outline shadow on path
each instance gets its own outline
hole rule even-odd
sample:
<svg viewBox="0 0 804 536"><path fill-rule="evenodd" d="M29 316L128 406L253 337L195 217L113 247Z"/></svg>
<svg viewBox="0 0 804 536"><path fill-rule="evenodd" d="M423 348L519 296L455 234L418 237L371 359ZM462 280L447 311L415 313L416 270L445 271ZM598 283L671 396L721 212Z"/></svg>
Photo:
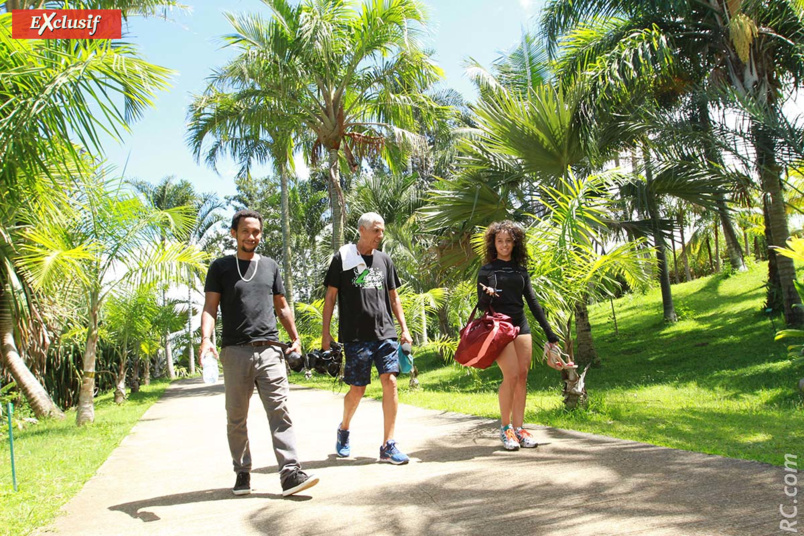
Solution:
<svg viewBox="0 0 804 536"><path fill-rule="evenodd" d="M108 510L123 512L133 518L146 522L160 521L160 517L150 510L157 508L213 501L225 501L236 500L241 501L259 499L284 500L296 502L306 502L313 498L309 495L296 495L288 497L284 497L280 494L262 493L256 492L243 496L235 496L230 488L219 488L164 496L110 506Z"/></svg>

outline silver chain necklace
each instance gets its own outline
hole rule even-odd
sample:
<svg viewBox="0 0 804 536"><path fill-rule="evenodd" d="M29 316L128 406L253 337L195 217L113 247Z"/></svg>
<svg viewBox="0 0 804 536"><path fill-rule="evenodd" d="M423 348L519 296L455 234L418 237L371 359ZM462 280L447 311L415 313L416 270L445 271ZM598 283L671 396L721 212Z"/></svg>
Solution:
<svg viewBox="0 0 804 536"><path fill-rule="evenodd" d="M241 280L245 282L250 282L255 276L257 272L259 259L260 258L259 254L255 254L255 269L252 275L249 279L245 279L239 267L239 258L235 255L236 264L237 270Z"/></svg>

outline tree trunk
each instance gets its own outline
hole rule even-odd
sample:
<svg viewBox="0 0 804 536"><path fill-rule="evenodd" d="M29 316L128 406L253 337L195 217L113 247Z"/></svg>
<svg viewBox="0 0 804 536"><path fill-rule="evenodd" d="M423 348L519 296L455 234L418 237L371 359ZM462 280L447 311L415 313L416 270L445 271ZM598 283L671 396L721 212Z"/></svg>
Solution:
<svg viewBox="0 0 804 536"><path fill-rule="evenodd" d="M424 301L422 301L421 311L422 321L422 338L423 344L427 344L429 341L428 337L427 322L426 307Z"/></svg>
<svg viewBox="0 0 804 536"><path fill-rule="evenodd" d="M772 242L769 211L767 198L763 202L765 243L764 256L768 262L768 280L766 296L766 308L770 308L775 312L783 312L784 308L784 303L782 297L781 285L779 277L777 262L777 257L774 251L766 246Z"/></svg>
<svg viewBox="0 0 804 536"><path fill-rule="evenodd" d="M153 366L153 378L157 378L161 377L161 366L162 356L164 353L160 347L157 351L154 357ZM161 342L161 336L160 339Z"/></svg>
<svg viewBox="0 0 804 536"><path fill-rule="evenodd" d="M329 167L330 195L330 201L332 213L332 240L333 252L336 252L344 244L344 231L346 215L344 195L340 184L339 165L339 153L338 149L329 149Z"/></svg>
<svg viewBox="0 0 804 536"><path fill-rule="evenodd" d="M175 374L172 357L172 349L169 337L170 333L170 327L164 327L163 336L165 355L165 363L168 376L171 380L175 378ZM167 307L166 289L162 288L162 303L163 307Z"/></svg>
<svg viewBox="0 0 804 536"><path fill-rule="evenodd" d="M175 379L175 372L172 355L172 347L170 339L169 327L164 331L165 349L165 357L166 367L169 379Z"/></svg>
<svg viewBox="0 0 804 536"><path fill-rule="evenodd" d="M651 220L653 237L659 271L660 283L662 297L664 320L668 322L676 322L678 318L674 308L667 264L665 252L666 248L664 238L660 227L657 203L655 196L652 192L652 166L649 153L647 149L643 147L643 154L645 165L645 174L647 182L647 206Z"/></svg>
<svg viewBox="0 0 804 536"><path fill-rule="evenodd" d="M751 120L750 130L755 152L760 182L766 203L766 235L769 239L768 246L785 247L789 234L781 181L781 167L776 160L776 143L772 134L761 122L755 118ZM729 67L727 72L736 92L757 107L774 114L780 114L778 103L778 88L780 83L773 69L775 62L769 49L764 49L761 43L755 43L745 64L732 49L726 57ZM804 310L800 307L801 301L795 287L795 269L793 259L776 254L768 248L769 268L768 295L770 299L775 291L781 295L786 324L799 328L804 323ZM778 282L773 276L773 270L778 274ZM722 20L720 24L725 28L726 21ZM775 260L775 271L772 264Z"/></svg>
<svg viewBox="0 0 804 536"><path fill-rule="evenodd" d="M58 408L42 385L25 364L17 349L14 337L14 323L12 315L12 308L11 297L7 288L0 286L0 337L2 337L2 352L0 356L3 365L10 373L17 387L24 396L37 418L54 417L61 419L65 417L63 412Z"/></svg>
<svg viewBox="0 0 804 536"><path fill-rule="evenodd" d="M716 220L714 223L714 231L715 253L715 269L717 273L721 273L721 265L719 243L719 225Z"/></svg>
<svg viewBox="0 0 804 536"><path fill-rule="evenodd" d="M118 370L114 395L114 402L119 405L125 401L126 397L126 384L127 362L126 351L124 350Z"/></svg>
<svg viewBox="0 0 804 536"><path fill-rule="evenodd" d="M79 394L79 401L76 416L76 423L79 427L85 424L94 422L94 399L95 377L96 354L98 338L98 316L100 305L97 301L97 296L93 295L90 302L90 322L83 359L82 381Z"/></svg>
<svg viewBox="0 0 804 536"><path fill-rule="evenodd" d="M719 192L716 197L716 203L718 215L722 224L728 253L731 266L734 272L746 271L744 260L733 224L731 220L724 196ZM699 117L699 121L701 128L707 135L711 135L712 131L711 119L709 115L708 102L706 99L700 99L698 105ZM718 149L712 144L707 142L704 147L704 151L710 166L718 165L722 164L722 157ZM720 271L720 261L718 260L718 271Z"/></svg>
<svg viewBox="0 0 804 536"><path fill-rule="evenodd" d="M730 219L728 208L722 194L718 194L717 202L717 210L723 230L724 237L731 267L733 272L741 272L747 270L743 253L740 246L738 237L731 218Z"/></svg>
<svg viewBox="0 0 804 536"><path fill-rule="evenodd" d="M744 257L747 259L750 253L749 246L749 242L748 235L747 231L743 231L744 245Z"/></svg>
<svg viewBox="0 0 804 536"><path fill-rule="evenodd" d="M711 240L709 236L707 236L706 239L706 243L709 261L710 266L710 270L712 273L716 273L715 268L711 245Z"/></svg>
<svg viewBox="0 0 804 536"><path fill-rule="evenodd" d="M171 380L175 379L175 373L172 356L172 349L169 336L170 334L170 328L165 326L164 335L164 342L166 365L169 379ZM162 293L163 303L163 307L167 306L166 290L163 289Z"/></svg>
<svg viewBox="0 0 804 536"><path fill-rule="evenodd" d="M601 361L595 349L588 315L588 311L585 297L576 303L574 307L575 311L576 336L575 351L575 361L580 367L589 364L600 367Z"/></svg>
<svg viewBox="0 0 804 536"><path fill-rule="evenodd" d="M612 313L612 317L614 325L615 335L617 337L619 337L619 332L614 303L614 301L613 297L610 297L610 304Z"/></svg>
<svg viewBox="0 0 804 536"><path fill-rule="evenodd" d="M192 274L188 267L188 299L187 303L188 307L187 336L188 342L188 370L191 377L195 372L195 363L193 342L192 319L193 315L192 298L192 285L193 281Z"/></svg>
<svg viewBox="0 0 804 536"><path fill-rule="evenodd" d="M138 393L140 389L140 374L141 358L138 352L135 356L133 365L132 369L132 373L131 390L132 394Z"/></svg>
<svg viewBox="0 0 804 536"><path fill-rule="evenodd" d="M290 224L289 201L289 191L288 186L287 165L282 165L280 172L281 194L281 217L282 239L283 263L285 295L291 311L293 311L293 277L291 267Z"/></svg>
<svg viewBox="0 0 804 536"><path fill-rule="evenodd" d="M770 228L770 237L769 246L785 247L789 235L785 205L781 184L781 170L774 153L775 149L775 143L772 137L761 124L754 122L751 127L753 141L757 157L757 164L763 190L768 200L766 227ZM795 268L793 259L776 254L773 250L769 249L769 259L774 256L778 273L778 289L782 298L786 325L799 327L804 323L804 312L800 306L801 300L795 288ZM769 286L776 283L769 280Z"/></svg>
<svg viewBox="0 0 804 536"><path fill-rule="evenodd" d="M675 282L677 285L680 281L678 265L678 261L676 251L674 231L671 235L671 246L673 251L674 271L674 276Z"/></svg>
<svg viewBox="0 0 804 536"><path fill-rule="evenodd" d="M683 213L683 211L679 211L678 217L679 221L680 234L681 238L682 246L682 255L685 273L686 282L690 282L692 278L689 265L688 252L686 248L685 236L684 227L685 223Z"/></svg>
<svg viewBox="0 0 804 536"><path fill-rule="evenodd" d="M144 360L145 370L144 369L143 383L145 385L150 385L151 377L151 358L148 354Z"/></svg>
<svg viewBox="0 0 804 536"><path fill-rule="evenodd" d="M439 322L440 333L452 338L456 335L455 331L449 321L449 319L447 307L443 306L437 310L437 314Z"/></svg>

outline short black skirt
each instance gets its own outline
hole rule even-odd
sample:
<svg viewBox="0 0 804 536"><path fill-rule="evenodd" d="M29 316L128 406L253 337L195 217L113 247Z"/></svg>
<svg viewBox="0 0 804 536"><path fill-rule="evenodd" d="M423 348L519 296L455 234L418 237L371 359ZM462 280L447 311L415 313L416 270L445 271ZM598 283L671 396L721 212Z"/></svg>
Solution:
<svg viewBox="0 0 804 536"><path fill-rule="evenodd" d="M519 326L520 329L519 334L520 335L532 334L531 333L529 325L527 318L524 313L519 315L511 315L511 321L514 326ZM507 314L506 312L502 314Z"/></svg>

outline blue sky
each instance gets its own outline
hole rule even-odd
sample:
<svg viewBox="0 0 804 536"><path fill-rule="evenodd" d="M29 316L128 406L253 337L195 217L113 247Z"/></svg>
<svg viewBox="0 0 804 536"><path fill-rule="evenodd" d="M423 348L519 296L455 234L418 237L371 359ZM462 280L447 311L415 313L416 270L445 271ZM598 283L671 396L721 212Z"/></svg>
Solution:
<svg viewBox="0 0 804 536"><path fill-rule="evenodd" d="M108 163L116 167L119 173L125 172L125 177L157 182L169 174L189 180L202 192L215 192L222 196L235 194L233 177L236 167L232 162L223 161L219 163L217 174L203 164L196 164L185 142L185 116L192 95L202 93L212 69L224 64L232 53L222 47L221 36L231 31L223 12L268 12L259 0L231 0L225 3L208 1L186 2L191 8L189 12L177 12L170 15L171 21L137 18L130 20L125 40L137 44L144 58L151 62L177 71L170 90L158 94L153 106L132 127L121 143L109 139L104 144ZM523 27L530 28L543 0L425 0L431 15L429 45L435 52L435 59L445 72L444 85L455 89L471 100L474 96L472 86L464 75L462 64L469 56L487 66L504 51L517 45Z"/></svg>

